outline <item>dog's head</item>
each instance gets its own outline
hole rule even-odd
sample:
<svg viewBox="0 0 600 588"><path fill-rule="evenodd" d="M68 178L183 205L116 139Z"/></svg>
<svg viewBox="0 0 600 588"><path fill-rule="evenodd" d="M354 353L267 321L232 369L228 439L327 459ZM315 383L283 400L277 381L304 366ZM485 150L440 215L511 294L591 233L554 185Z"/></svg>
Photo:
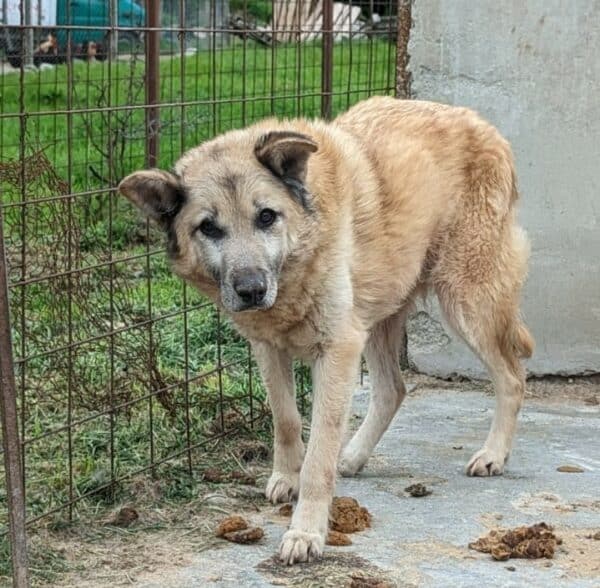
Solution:
<svg viewBox="0 0 600 588"><path fill-rule="evenodd" d="M187 152L176 164L175 173L153 170L135 172L122 180L118 189L166 232L169 252L175 272L208 292L217 288L223 307L230 312L267 309L275 304L281 270L290 255L294 255L305 240L303 233L307 218L314 214L312 198L305 184L309 156L317 150L317 145L309 136L289 131L254 132L236 131Z"/></svg>

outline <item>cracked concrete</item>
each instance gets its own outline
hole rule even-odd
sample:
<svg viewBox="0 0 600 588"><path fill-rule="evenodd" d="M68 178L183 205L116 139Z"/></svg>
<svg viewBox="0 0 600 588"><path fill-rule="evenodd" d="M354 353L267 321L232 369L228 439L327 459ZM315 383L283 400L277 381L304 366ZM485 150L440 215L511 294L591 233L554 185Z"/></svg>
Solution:
<svg viewBox="0 0 600 588"><path fill-rule="evenodd" d="M273 585L315 586L348 586L353 574L384 579L392 586L477 586L482 585L592 587L600 584L600 542L591 538L600 528L600 413L598 385L582 396L557 394L527 400L512 457L504 477L481 479L467 478L463 473L464 464L485 438L493 408L493 397L470 382L458 390L420 385L411 392L363 473L356 478L339 480L336 494L353 496L374 515L371 529L352 535L353 546L327 549L322 562L285 568L272 558L289 519L277 515L277 508L267 505L245 515L254 523L264 526L266 538L253 547L228 544L196 555L189 566L138 580L146 588L173 586L263 587ZM511 527L543 521L553 525L564 542L553 560L514 560L499 562L467 548L467 544L497 526ZM358 424L368 405L368 390L366 386L356 392L353 425ZM424 482L434 493L422 498L411 498L403 489L414 482ZM559 473L557 467L567 464L579 466L583 473Z"/></svg>

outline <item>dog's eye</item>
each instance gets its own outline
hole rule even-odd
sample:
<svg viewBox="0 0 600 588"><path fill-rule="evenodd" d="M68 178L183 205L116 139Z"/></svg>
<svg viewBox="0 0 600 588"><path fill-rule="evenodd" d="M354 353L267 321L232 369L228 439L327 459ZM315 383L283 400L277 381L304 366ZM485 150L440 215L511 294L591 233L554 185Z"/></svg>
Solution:
<svg viewBox="0 0 600 588"><path fill-rule="evenodd" d="M206 219L198 226L198 230L208 237L214 239L221 239L224 235L224 231L216 225L213 221Z"/></svg>
<svg viewBox="0 0 600 588"><path fill-rule="evenodd" d="M275 221L277 217L277 213L271 209L266 208L261 210L257 218L257 226L262 229L265 229L271 226Z"/></svg>

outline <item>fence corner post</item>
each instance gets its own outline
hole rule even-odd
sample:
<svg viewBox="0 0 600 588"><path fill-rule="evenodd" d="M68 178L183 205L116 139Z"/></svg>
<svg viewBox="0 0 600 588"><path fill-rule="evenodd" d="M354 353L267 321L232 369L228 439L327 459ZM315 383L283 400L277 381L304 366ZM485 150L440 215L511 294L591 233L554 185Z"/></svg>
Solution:
<svg viewBox="0 0 600 588"><path fill-rule="evenodd" d="M325 119L330 119L332 112L333 66L333 0L324 0L322 11L322 76L321 99L321 117Z"/></svg>
<svg viewBox="0 0 600 588"><path fill-rule="evenodd" d="M4 246L2 209L0 205L0 416L1 420L8 508L9 530L14 588L26 588L28 584L27 552L25 499L22 474L21 451L18 428L15 381L8 292L8 271Z"/></svg>
<svg viewBox="0 0 600 588"><path fill-rule="evenodd" d="M408 48L410 37L410 32L412 25L412 0L398 0L397 44L396 79L396 97L406 99L411 98L411 87L412 75L408 68L410 57L408 52Z"/></svg>
<svg viewBox="0 0 600 588"><path fill-rule="evenodd" d="M412 74L408 68L410 57L408 49L412 24L412 0L398 0L398 9L396 63L396 97L402 99L407 99L411 98L411 88ZM405 321L401 335L403 339L400 356L400 366L404 371L410 367L408 357L408 339Z"/></svg>

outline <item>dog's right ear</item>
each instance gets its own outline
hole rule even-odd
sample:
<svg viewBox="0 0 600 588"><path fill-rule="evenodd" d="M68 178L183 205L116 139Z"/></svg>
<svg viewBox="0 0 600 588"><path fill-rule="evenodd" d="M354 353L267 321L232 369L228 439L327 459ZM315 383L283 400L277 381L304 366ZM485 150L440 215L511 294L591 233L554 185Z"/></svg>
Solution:
<svg viewBox="0 0 600 588"><path fill-rule="evenodd" d="M118 191L126 197L139 208L145 215L153 220L163 229L167 229L185 202L185 193L176 175L160 170L152 169L132 173L123 179L118 186Z"/></svg>

